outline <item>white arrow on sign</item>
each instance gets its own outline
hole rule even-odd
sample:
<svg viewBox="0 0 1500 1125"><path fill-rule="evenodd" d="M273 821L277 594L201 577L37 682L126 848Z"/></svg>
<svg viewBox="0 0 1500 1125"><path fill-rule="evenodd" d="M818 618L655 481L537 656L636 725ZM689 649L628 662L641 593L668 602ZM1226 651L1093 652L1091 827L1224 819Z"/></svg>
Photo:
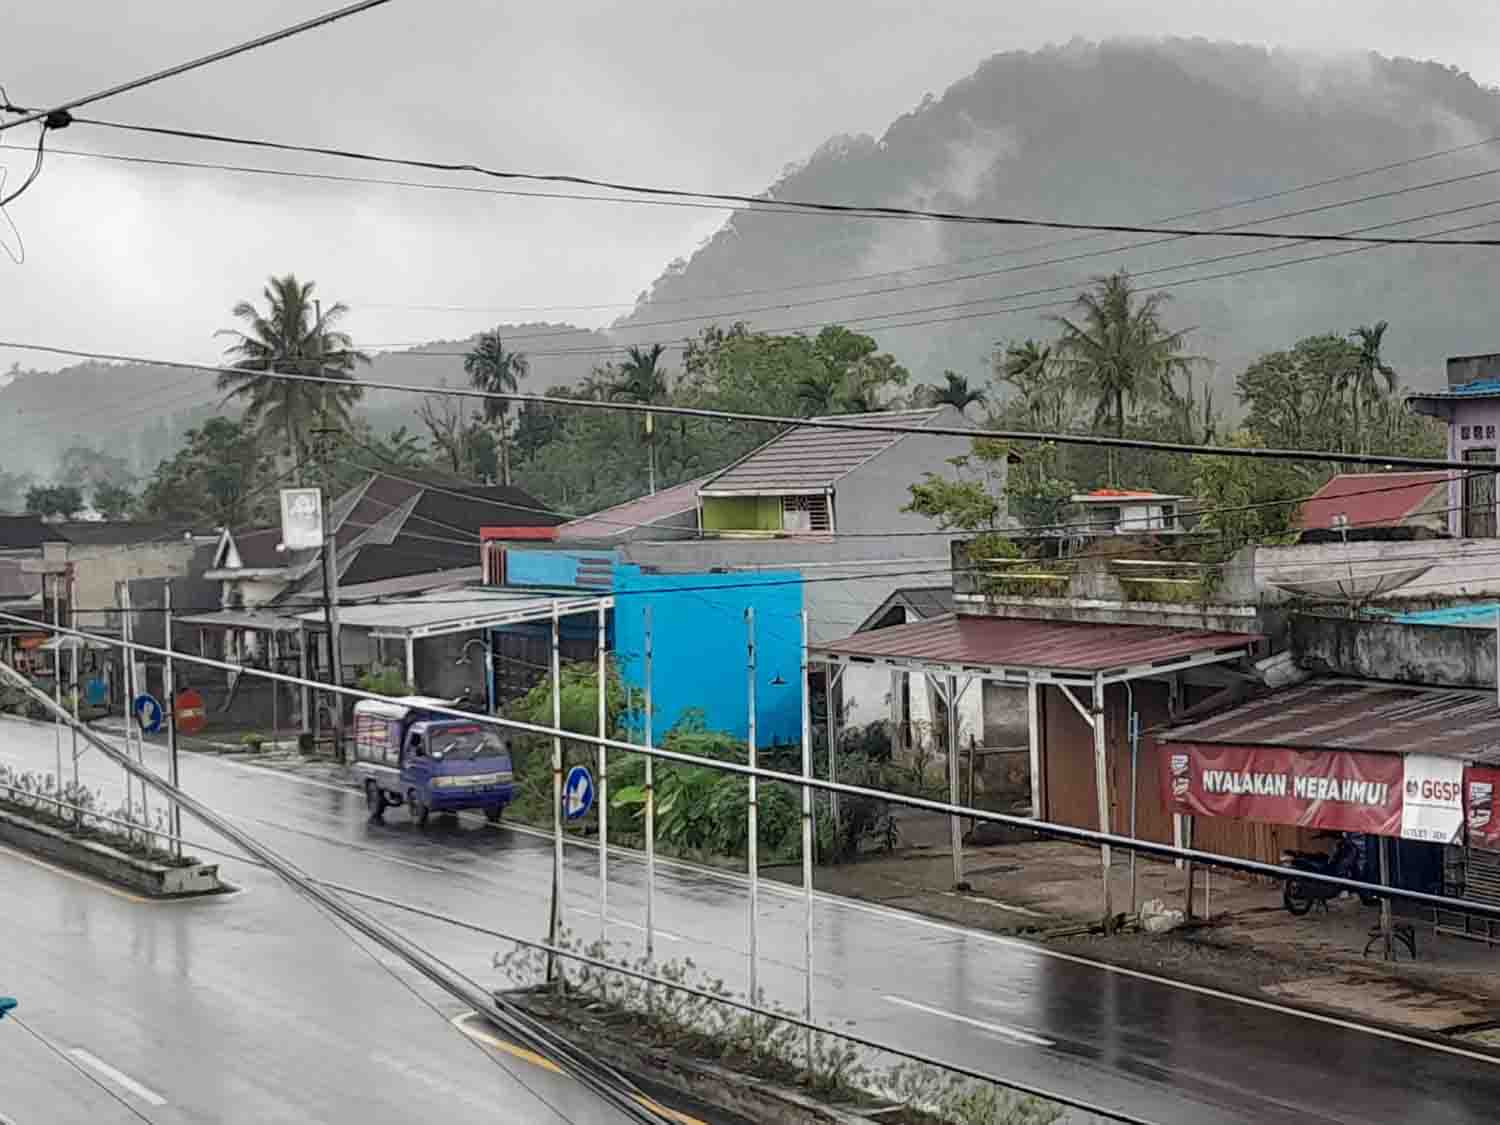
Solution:
<svg viewBox="0 0 1500 1125"><path fill-rule="evenodd" d="M590 806L592 798L592 786L588 774L582 770L577 770L570 778L565 797L565 811L569 817L578 817L583 815Z"/></svg>

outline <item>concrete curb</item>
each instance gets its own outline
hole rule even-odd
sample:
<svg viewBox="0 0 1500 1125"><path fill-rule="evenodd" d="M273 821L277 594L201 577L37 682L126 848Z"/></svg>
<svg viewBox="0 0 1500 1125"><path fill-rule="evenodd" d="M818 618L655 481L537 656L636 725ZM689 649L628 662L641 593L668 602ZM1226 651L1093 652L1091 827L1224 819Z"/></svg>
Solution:
<svg viewBox="0 0 1500 1125"><path fill-rule="evenodd" d="M510 992L504 995L535 1016L548 1019L569 1041L606 1061L645 1090L661 1099L659 1091L670 1090L710 1106L768 1125L874 1125L879 1120L820 1100L765 1078L738 1073L722 1066L666 1048L640 1045L602 1025L588 1026L569 1008L559 1019L554 1005L536 1001L546 994Z"/></svg>
<svg viewBox="0 0 1500 1125"><path fill-rule="evenodd" d="M217 865L197 863L181 867L163 864L133 856L97 841L77 837L63 830L5 809L0 809L0 841L154 898L175 898L220 893L228 889L219 879Z"/></svg>

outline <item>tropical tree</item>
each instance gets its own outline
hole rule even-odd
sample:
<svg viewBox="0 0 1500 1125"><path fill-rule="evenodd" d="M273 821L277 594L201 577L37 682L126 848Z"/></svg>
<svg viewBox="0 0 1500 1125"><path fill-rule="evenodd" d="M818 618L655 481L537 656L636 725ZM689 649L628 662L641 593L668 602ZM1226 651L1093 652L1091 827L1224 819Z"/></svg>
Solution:
<svg viewBox="0 0 1500 1125"><path fill-rule="evenodd" d="M244 403L244 421L260 435L285 435L287 455L300 474L305 474L310 432L318 428L344 430L350 425L350 410L363 395L352 374L358 365L371 362L366 354L354 348L352 338L337 327L349 310L343 303L334 303L325 310L313 296L315 285L288 275L270 278L262 294L267 305L264 314L247 300L234 305L232 313L246 328L222 330L216 334L234 338L226 353L236 371L220 374L217 387L227 393L224 400L237 399ZM278 374L315 376L348 382L346 387L274 378Z"/></svg>
<svg viewBox="0 0 1500 1125"><path fill-rule="evenodd" d="M95 510L106 520L118 520L126 518L134 508L136 496L128 486L111 483L106 483L95 487L92 492L91 503Z"/></svg>
<svg viewBox="0 0 1500 1125"><path fill-rule="evenodd" d="M1361 424L1361 405L1367 402L1373 407L1395 391L1398 380L1394 368L1384 362L1381 352L1384 336L1389 326L1387 321L1382 320L1373 325L1357 327L1349 336L1357 351L1348 378L1354 428L1358 438L1358 451L1362 453L1368 450L1367 434Z"/></svg>
<svg viewBox="0 0 1500 1125"><path fill-rule="evenodd" d="M944 384L940 386L935 384L925 385L922 389L922 399L933 406L946 405L954 406L963 414L971 404L985 404L988 400L987 391L981 387L971 387L968 378L949 370L943 372Z"/></svg>
<svg viewBox="0 0 1500 1125"><path fill-rule="evenodd" d="M218 527L235 527L269 518L274 497L269 486L275 482L271 461L253 430L242 421L213 416L200 427L186 431L186 444L171 458L161 461L146 484L139 500L139 510L146 516L165 521L206 522Z"/></svg>
<svg viewBox="0 0 1500 1125"><path fill-rule="evenodd" d="M1075 315L1052 317L1063 331L1056 350L1079 391L1094 401L1095 426L1108 426L1117 438L1125 435L1127 407L1173 394L1173 376L1189 371L1199 359L1184 352L1188 330L1169 331L1163 323L1162 308L1169 296L1162 292L1140 295L1125 271L1094 279L1092 288L1077 294Z"/></svg>
<svg viewBox="0 0 1500 1125"><path fill-rule="evenodd" d="M75 486L36 486L29 489L25 498L27 512L40 515L45 518L55 518L66 519L80 510L83 506L83 497L80 489Z"/></svg>
<svg viewBox="0 0 1500 1125"><path fill-rule="evenodd" d="M666 373L661 366L661 358L666 348L660 344L653 344L646 348L632 346L628 349L627 358L619 367L616 381L610 389L609 397L618 401L627 401L650 405L665 402L670 389ZM644 424L648 449L648 489L653 496L656 490L656 451L654 414L646 411Z"/></svg>
<svg viewBox="0 0 1500 1125"><path fill-rule="evenodd" d="M1021 343L1009 345L1002 354L997 354L994 362L997 378L1015 390L1016 395L1013 401L1019 405L1022 418L1031 428L1051 433L1060 433L1071 423L1073 410L1072 388L1054 348L1030 338Z"/></svg>
<svg viewBox="0 0 1500 1125"><path fill-rule="evenodd" d="M470 352L464 357L463 365L473 387L494 394L515 394L519 388L519 381L529 375L529 362L523 353L507 350L504 345L500 328L479 334ZM484 412L486 421L495 425L499 439L502 483L508 486L511 482L509 427L510 402L502 398L485 399Z"/></svg>

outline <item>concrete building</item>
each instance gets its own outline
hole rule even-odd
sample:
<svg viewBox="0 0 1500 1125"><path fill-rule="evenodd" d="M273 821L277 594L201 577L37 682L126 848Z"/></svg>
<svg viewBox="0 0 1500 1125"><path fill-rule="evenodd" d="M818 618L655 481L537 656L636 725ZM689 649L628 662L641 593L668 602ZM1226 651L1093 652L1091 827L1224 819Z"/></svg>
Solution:
<svg viewBox="0 0 1500 1125"><path fill-rule="evenodd" d="M1087 537L1119 535L1172 534L1182 530L1180 519L1182 501L1188 498L1181 495L1163 494L1148 490L1101 488L1082 494L1075 494L1070 498L1077 511L1077 519Z"/></svg>
<svg viewBox="0 0 1500 1125"><path fill-rule="evenodd" d="M1442 391L1408 395L1407 403L1412 410L1447 423L1447 458L1479 465L1496 465L1497 429L1500 425L1500 353L1449 358L1447 362L1448 388ZM1493 473L1452 473L1448 490L1448 531L1453 537L1493 539L1497 533L1497 495Z"/></svg>

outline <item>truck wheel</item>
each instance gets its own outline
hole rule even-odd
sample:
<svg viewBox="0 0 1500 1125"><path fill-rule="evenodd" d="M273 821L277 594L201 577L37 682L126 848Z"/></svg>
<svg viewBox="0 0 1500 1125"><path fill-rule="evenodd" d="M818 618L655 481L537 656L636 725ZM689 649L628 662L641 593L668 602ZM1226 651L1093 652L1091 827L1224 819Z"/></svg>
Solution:
<svg viewBox="0 0 1500 1125"><path fill-rule="evenodd" d="M387 803L384 793L373 780L367 780L365 784L365 792L369 817L374 822L382 819Z"/></svg>
<svg viewBox="0 0 1500 1125"><path fill-rule="evenodd" d="M416 824L424 828L427 824L430 816L430 807L422 802L414 790L408 792L406 802L411 820Z"/></svg>
<svg viewBox="0 0 1500 1125"><path fill-rule="evenodd" d="M487 821L492 824L498 823L501 820L504 806L500 805L485 806L484 814Z"/></svg>

